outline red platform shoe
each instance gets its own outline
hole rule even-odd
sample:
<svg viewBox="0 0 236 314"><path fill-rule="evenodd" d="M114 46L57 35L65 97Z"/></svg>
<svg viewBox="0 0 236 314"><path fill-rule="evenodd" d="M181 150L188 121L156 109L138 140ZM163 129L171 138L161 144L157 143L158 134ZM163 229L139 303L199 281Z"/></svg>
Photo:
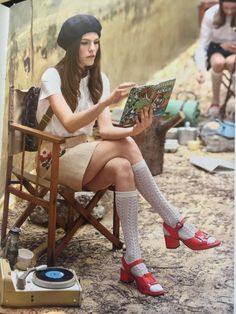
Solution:
<svg viewBox="0 0 236 314"><path fill-rule="evenodd" d="M212 248L220 245L222 241L216 240L212 243L208 243L208 241L207 241L210 236L206 233L200 230L198 230L192 238L185 240L181 239L178 234L178 232L183 226L185 222L185 219L182 219L181 222L177 223L175 228L170 227L170 226L165 223L163 223L165 241L166 245L166 248L170 249L174 249L180 246L180 241L181 241L188 247L193 250L204 250Z"/></svg>
<svg viewBox="0 0 236 314"><path fill-rule="evenodd" d="M142 276L143 277L134 276L131 272L131 268L141 263L143 263L143 259L139 259L129 264L127 264L123 256L121 261L123 268L120 269L120 281L126 283L131 283L135 280L138 289L141 293L146 295L157 296L162 295L166 293L166 291L162 290L154 292L150 289L152 285L154 285L158 284L158 283L151 273L147 273Z"/></svg>

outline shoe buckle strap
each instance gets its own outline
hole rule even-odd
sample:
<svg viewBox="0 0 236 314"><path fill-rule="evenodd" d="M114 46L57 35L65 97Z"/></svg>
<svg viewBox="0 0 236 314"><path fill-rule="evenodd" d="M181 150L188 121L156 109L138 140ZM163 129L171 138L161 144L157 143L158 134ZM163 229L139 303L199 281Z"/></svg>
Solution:
<svg viewBox="0 0 236 314"><path fill-rule="evenodd" d="M133 267L144 262L144 261L143 259L139 259L129 264L125 261L124 256L122 259L122 263L125 269L128 270L129 270Z"/></svg>
<svg viewBox="0 0 236 314"><path fill-rule="evenodd" d="M147 280L147 283L150 285L154 285L158 284L156 280L151 273L148 273L144 274L145 280Z"/></svg>
<svg viewBox="0 0 236 314"><path fill-rule="evenodd" d="M177 222L176 226L176 230L180 230L183 226L186 220L185 219L184 217L180 222Z"/></svg>
<svg viewBox="0 0 236 314"><path fill-rule="evenodd" d="M208 241L209 236L208 234L199 230L195 235L195 239L196 238L202 242L207 244L207 239Z"/></svg>

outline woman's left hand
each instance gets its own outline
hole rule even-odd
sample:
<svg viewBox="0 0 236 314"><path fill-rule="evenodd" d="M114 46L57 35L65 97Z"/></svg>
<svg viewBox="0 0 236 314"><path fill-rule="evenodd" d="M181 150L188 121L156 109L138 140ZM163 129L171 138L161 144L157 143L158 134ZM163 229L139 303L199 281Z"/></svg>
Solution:
<svg viewBox="0 0 236 314"><path fill-rule="evenodd" d="M225 50L235 54L236 52L236 43L234 42L225 42L224 44L223 42L220 46Z"/></svg>
<svg viewBox="0 0 236 314"><path fill-rule="evenodd" d="M148 106L150 107L145 107L141 110L139 112L139 117L136 118L136 122L134 126L133 127L133 131L131 135L134 136L139 134L151 126L153 118L153 110L152 106Z"/></svg>

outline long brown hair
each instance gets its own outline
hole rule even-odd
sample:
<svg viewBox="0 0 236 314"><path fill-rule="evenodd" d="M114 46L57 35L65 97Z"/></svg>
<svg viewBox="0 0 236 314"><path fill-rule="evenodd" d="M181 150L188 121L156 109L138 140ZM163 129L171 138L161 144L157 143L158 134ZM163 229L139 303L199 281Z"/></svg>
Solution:
<svg viewBox="0 0 236 314"><path fill-rule="evenodd" d="M65 99L73 112L76 108L78 104L78 99L80 96L80 90L79 90L81 78L83 78L86 74L84 70L80 67L79 62L79 50L80 40L77 40L67 49L64 58L54 67L58 70L61 80L61 87L62 93ZM100 45L99 46L95 60L93 65L87 68L89 72L88 88L90 92L91 98L94 104L98 102L102 94L103 88L100 67L101 54Z"/></svg>
<svg viewBox="0 0 236 314"><path fill-rule="evenodd" d="M220 28L222 26L226 23L226 15L223 10L223 2L220 1L219 4L219 9L214 16L213 24L216 29ZM231 23L231 27L236 27L236 16L235 14L232 18Z"/></svg>

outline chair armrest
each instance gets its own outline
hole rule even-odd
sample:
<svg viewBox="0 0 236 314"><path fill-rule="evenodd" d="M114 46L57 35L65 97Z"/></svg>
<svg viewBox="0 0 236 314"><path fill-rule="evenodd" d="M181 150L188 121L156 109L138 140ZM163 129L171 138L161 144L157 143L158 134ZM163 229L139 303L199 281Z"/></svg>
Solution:
<svg viewBox="0 0 236 314"><path fill-rule="evenodd" d="M65 138L58 137L42 131L32 128L16 123L10 123L9 126L12 129L17 130L24 133L30 134L42 140L50 141L50 142L62 144L65 143Z"/></svg>

